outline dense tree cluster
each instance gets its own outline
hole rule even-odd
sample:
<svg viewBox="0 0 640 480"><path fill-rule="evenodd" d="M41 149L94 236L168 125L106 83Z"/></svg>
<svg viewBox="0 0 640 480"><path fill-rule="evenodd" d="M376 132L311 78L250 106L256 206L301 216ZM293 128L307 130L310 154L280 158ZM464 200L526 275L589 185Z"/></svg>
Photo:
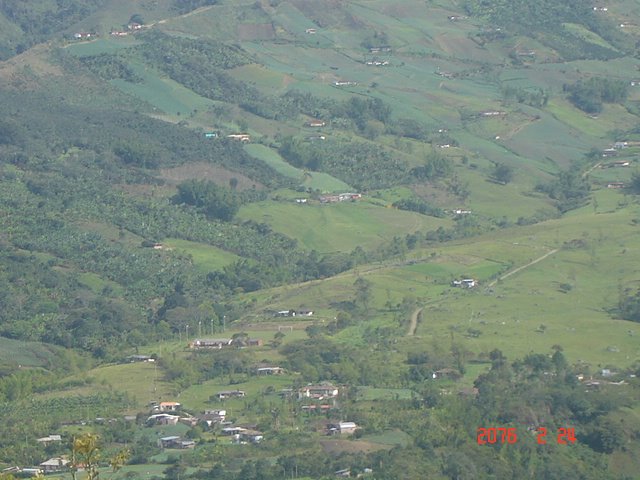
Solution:
<svg viewBox="0 0 640 480"><path fill-rule="evenodd" d="M179 204L181 203L194 206L201 211L210 219L218 219L224 221L231 221L240 207L240 200L239 196L229 189L221 187L210 181L200 180L188 180L178 185L178 191L174 198L174 202Z"/></svg>
<svg viewBox="0 0 640 480"><path fill-rule="evenodd" d="M524 104L539 108L544 107L547 105L549 98L549 93L541 88L528 88L530 89L510 86L506 86L501 89L503 99L507 102L515 101Z"/></svg>
<svg viewBox="0 0 640 480"><path fill-rule="evenodd" d="M590 194L590 185L588 181L580 172L577 168L573 168L568 171L559 173L557 177L548 183L536 185L536 189L547 194L556 201L557 207L562 213L582 206L586 201Z"/></svg>
<svg viewBox="0 0 640 480"><path fill-rule="evenodd" d="M82 20L98 9L104 3L99 0L67 0L63 2L50 0L38 2L26 2L19 0L8 0L0 2L0 13L5 16L21 30L21 34L15 42L3 42L0 48L0 59L4 59L22 52L34 44L49 38L56 33L66 30L69 25Z"/></svg>
<svg viewBox="0 0 640 480"><path fill-rule="evenodd" d="M81 57L78 61L87 68L94 74L106 80L121 79L131 83L141 83L143 78L136 74L130 66L125 62L121 56L103 53L98 55Z"/></svg>
<svg viewBox="0 0 640 480"><path fill-rule="evenodd" d="M453 173L453 165L450 159L434 150L433 150L427 154L424 164L411 170L411 174L418 180L422 181L427 180L434 180L449 176Z"/></svg>
<svg viewBox="0 0 640 480"><path fill-rule="evenodd" d="M440 208L434 206L419 198L409 198L405 199L399 200L393 203L393 207L403 210L413 211L421 214L426 215L438 217L444 217L444 211Z"/></svg>
<svg viewBox="0 0 640 480"><path fill-rule="evenodd" d="M602 109L603 103L619 103L625 101L628 95L628 83L622 80L598 77L593 77L585 81L579 81L572 85L565 85L563 89L569 93L569 100L578 108L588 113L599 113Z"/></svg>
<svg viewBox="0 0 640 480"><path fill-rule="evenodd" d="M361 190L386 187L408 181L408 167L402 159L395 158L394 154L370 143L341 140L327 140L321 143L309 143L294 137L285 137L281 142L279 152L288 162L297 167L317 171L326 171L349 184Z"/></svg>

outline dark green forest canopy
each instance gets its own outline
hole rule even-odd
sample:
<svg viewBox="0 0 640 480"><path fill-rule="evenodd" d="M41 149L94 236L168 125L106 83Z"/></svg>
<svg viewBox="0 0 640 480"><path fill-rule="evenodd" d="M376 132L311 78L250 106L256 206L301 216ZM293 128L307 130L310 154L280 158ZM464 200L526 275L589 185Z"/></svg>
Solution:
<svg viewBox="0 0 640 480"><path fill-rule="evenodd" d="M99 106L72 105L66 102L64 97L58 98L40 93L21 94L14 92L0 91L0 99L8 115L0 122L0 141L6 145L0 152L5 161L11 161L12 155L42 159L63 154L73 147L96 152L101 157L115 156L125 164L137 167L150 168L173 166L195 161L206 161L233 169L241 168L244 174L265 185L284 185L287 181L268 166L245 153L239 143L223 139L216 142L207 141L200 133L184 127L169 124L132 111L109 109ZM112 164L109 168L117 168Z"/></svg>

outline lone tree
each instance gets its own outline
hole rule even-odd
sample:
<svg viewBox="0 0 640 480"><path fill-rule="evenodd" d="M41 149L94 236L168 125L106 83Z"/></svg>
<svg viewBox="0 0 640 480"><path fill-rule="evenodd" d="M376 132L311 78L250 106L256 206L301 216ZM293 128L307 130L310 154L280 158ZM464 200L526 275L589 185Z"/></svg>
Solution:
<svg viewBox="0 0 640 480"><path fill-rule="evenodd" d="M638 170L637 170L632 173L631 181L629 185L629 189L632 193L636 194L640 194L640 171Z"/></svg>
<svg viewBox="0 0 640 480"><path fill-rule="evenodd" d="M494 167L491 174L492 178L496 181L504 185L512 181L514 174L514 170L511 166L501 163L495 163Z"/></svg>

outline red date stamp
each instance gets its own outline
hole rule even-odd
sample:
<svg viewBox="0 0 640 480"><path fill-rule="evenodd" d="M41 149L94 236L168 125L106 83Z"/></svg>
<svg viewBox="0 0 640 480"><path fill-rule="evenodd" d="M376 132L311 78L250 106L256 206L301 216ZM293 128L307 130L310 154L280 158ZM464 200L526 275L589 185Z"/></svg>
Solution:
<svg viewBox="0 0 640 480"><path fill-rule="evenodd" d="M518 439L516 427L504 428L506 427L497 427L485 428L481 427L477 429L477 441L478 445L493 444L515 444ZM576 441L574 428L568 428L560 427L556 434L556 442L561 445L574 444ZM547 439L548 432L546 427L538 427L535 432L538 445L546 445Z"/></svg>

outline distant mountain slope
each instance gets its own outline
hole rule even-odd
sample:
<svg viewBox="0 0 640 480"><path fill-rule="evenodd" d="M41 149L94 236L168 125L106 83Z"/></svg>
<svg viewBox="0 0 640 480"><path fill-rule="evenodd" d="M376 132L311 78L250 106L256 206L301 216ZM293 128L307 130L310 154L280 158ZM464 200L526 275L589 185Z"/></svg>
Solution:
<svg viewBox="0 0 640 480"><path fill-rule="evenodd" d="M361 264L401 257L409 251L505 228L559 217L589 201L592 189L629 180L630 168L601 172L602 154L617 141L637 139L630 126L638 122L637 61L624 53L637 34L633 29L617 31L610 18L582 6L467 1L467 13L456 3L327 1L292 0L251 2L171 1L43 2L3 2L1 44L8 57L16 52L14 39L41 43L0 64L0 99L7 115L0 120L1 227L6 253L0 261L9 274L0 277L9 294L1 297L0 332L11 337L79 346L105 357L120 342L139 343L152 336L177 332L212 308L218 318L237 318L245 307L232 304L236 294L332 276ZM622 95L603 97L597 119L576 108L572 93L584 85L607 85L587 79L614 76ZM571 35L584 37L570 57L561 52ZM570 58L596 58L604 51L618 60L564 61ZM615 154L634 163L635 149L618 149ZM90 31L99 36L75 39L73 33ZM27 289L18 288L15 275L22 274ZM34 318L42 318L46 328L34 328Z"/></svg>

